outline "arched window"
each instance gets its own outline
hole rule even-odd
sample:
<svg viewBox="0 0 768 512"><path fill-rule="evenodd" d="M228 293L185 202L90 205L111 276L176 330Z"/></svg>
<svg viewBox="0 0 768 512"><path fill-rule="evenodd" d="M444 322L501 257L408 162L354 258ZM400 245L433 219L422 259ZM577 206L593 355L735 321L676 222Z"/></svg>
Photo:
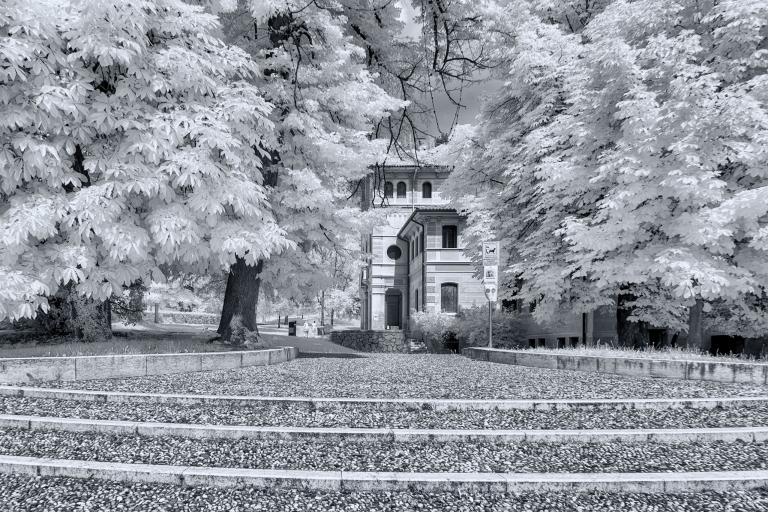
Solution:
<svg viewBox="0 0 768 512"><path fill-rule="evenodd" d="M455 283L443 283L441 286L441 310L445 313L458 313L458 285Z"/></svg>
<svg viewBox="0 0 768 512"><path fill-rule="evenodd" d="M386 198L390 198L393 197L393 183L388 181L385 184L384 190L384 194Z"/></svg>
<svg viewBox="0 0 768 512"><path fill-rule="evenodd" d="M401 181L397 183L397 197L400 198L404 198L406 197L406 193L407 187L405 182Z"/></svg>
<svg viewBox="0 0 768 512"><path fill-rule="evenodd" d="M432 196L432 186L430 182L424 182L422 185L422 198L426 199L427 198L431 198Z"/></svg>

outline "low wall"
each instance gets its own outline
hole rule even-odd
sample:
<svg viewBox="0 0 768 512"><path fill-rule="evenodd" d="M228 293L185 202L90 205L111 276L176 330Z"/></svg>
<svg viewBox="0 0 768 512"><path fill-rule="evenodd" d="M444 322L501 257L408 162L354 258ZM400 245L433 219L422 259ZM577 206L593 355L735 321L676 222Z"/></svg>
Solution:
<svg viewBox="0 0 768 512"><path fill-rule="evenodd" d="M357 330L344 330L340 331L333 331L330 336L332 342L342 346L363 352L375 352L408 353L408 345L405 338L405 332L398 330L379 330L375 331L371 330L367 331Z"/></svg>
<svg viewBox="0 0 768 512"><path fill-rule="evenodd" d="M641 377L652 377L741 383L768 384L768 365L747 363L686 360L669 360L619 357L587 356L537 353L532 351L518 351L472 347L464 349L463 354L473 359L497 363L544 368L594 372Z"/></svg>
<svg viewBox="0 0 768 512"><path fill-rule="evenodd" d="M58 380L65 381L111 378L133 377L214 370L269 365L289 361L296 358L298 350L292 347L283 347L278 349L224 352L163 354L114 355L92 356L22 358L0 359L0 383L13 384Z"/></svg>

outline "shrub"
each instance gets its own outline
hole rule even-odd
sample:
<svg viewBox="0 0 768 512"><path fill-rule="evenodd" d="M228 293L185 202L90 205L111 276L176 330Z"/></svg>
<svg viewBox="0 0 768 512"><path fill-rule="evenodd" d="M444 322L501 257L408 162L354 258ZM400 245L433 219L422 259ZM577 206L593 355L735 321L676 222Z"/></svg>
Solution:
<svg viewBox="0 0 768 512"><path fill-rule="evenodd" d="M488 340L488 313L487 306L474 307L462 309L456 318L455 329L460 347L477 346L487 346ZM526 342L525 324L514 314L495 309L493 315L493 346L497 348L512 348L525 346Z"/></svg>
<svg viewBox="0 0 768 512"><path fill-rule="evenodd" d="M220 315L207 313L196 313L169 311L161 311L162 319L163 323L180 324L193 324L216 325L219 323Z"/></svg>
<svg viewBox="0 0 768 512"><path fill-rule="evenodd" d="M410 334L413 338L424 342L429 352L445 352L446 348L445 344L451 337L455 335L455 327L456 319L454 316L442 313L428 312L417 312L412 314Z"/></svg>

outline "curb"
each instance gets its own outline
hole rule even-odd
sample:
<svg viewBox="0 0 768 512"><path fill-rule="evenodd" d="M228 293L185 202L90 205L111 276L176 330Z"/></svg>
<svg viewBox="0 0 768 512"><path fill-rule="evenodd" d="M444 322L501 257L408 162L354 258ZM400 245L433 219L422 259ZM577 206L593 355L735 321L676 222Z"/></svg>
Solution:
<svg viewBox="0 0 768 512"><path fill-rule="evenodd" d="M9 358L0 358L0 382L8 384L30 383L44 381L75 381L96 379L137 377L241 368L246 367L270 365L293 360L299 352L295 347L282 347L275 349L217 352L147 354L53 357Z"/></svg>
<svg viewBox="0 0 768 512"><path fill-rule="evenodd" d="M12 456L0 456L0 473L50 477L68 477L130 482L172 484L187 486L293 488L335 491L402 491L413 490L430 492L443 491L517 492L526 491L549 492L558 491L665 492L721 491L764 487L768 482L768 471L699 472L679 473L409 473L310 471L243 469L113 463L78 460L68 460Z"/></svg>
<svg viewBox="0 0 768 512"><path fill-rule="evenodd" d="M226 439L289 440L307 439L344 440L355 442L405 443L412 442L468 442L513 443L529 442L564 443L568 442L605 443L611 442L634 443L654 442L661 443L704 442L768 442L768 427L701 428L683 429L617 429L551 430L413 429L305 427L218 425L146 422L10 415L0 415L0 428L13 428L36 431L55 431L139 435L152 437L175 436L199 439Z"/></svg>
<svg viewBox="0 0 768 512"><path fill-rule="evenodd" d="M512 400L426 399L329 398L295 397L280 397L143 393L81 390L0 385L0 396L21 398L66 400L92 402L130 403L134 402L180 404L207 404L225 402L233 405L246 406L269 404L292 404L310 407L357 405L397 405L411 408L441 410L565 410L586 408L667 410L683 408L702 409L736 406L755 406L768 403L768 396L708 398L634 399Z"/></svg>
<svg viewBox="0 0 768 512"><path fill-rule="evenodd" d="M602 373L635 377L665 378L733 383L748 383L761 385L768 384L768 364L760 364L724 361L619 357L538 352L534 350L512 350L481 347L468 347L463 350L463 355L475 360L529 367Z"/></svg>

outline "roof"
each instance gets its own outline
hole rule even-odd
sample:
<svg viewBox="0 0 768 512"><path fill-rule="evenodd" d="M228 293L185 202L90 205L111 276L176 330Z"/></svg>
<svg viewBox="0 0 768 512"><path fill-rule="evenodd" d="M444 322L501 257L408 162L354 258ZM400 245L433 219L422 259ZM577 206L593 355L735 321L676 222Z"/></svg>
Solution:
<svg viewBox="0 0 768 512"><path fill-rule="evenodd" d="M397 234L397 237L400 238L403 232L414 219L414 218L418 213L427 212L433 212L454 213L458 215L458 212L453 208L447 208L443 206L428 206L422 207L415 208L411 215L407 219Z"/></svg>
<svg viewBox="0 0 768 512"><path fill-rule="evenodd" d="M375 163L377 164L370 165L369 168L374 169L378 168L389 169L421 169L435 171L440 171L448 173L452 170L451 166L435 164L383 164Z"/></svg>

